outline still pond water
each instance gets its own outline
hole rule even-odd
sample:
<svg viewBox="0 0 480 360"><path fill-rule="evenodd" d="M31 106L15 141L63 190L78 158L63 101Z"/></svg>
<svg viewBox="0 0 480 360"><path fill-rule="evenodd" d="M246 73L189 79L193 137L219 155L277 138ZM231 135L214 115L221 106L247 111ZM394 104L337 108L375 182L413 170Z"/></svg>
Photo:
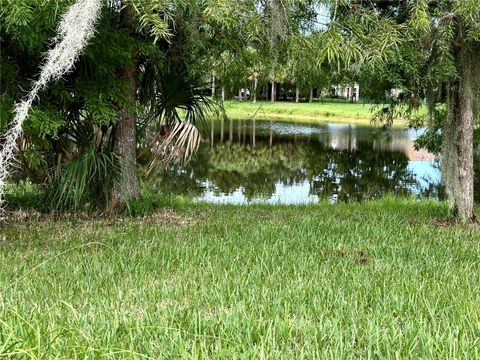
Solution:
<svg viewBox="0 0 480 360"><path fill-rule="evenodd" d="M187 166L161 171L150 179L159 191L192 196L195 200L216 203L245 204L255 203L288 204L316 203L322 200L333 202L361 201L381 197L386 194L444 199L439 159L426 151L415 151L414 140L421 133L413 130L393 129L380 136L376 129L346 124L304 124L256 120L234 121L228 120L223 123L215 122L203 136L204 140L197 155ZM477 201L480 196L477 191Z"/></svg>

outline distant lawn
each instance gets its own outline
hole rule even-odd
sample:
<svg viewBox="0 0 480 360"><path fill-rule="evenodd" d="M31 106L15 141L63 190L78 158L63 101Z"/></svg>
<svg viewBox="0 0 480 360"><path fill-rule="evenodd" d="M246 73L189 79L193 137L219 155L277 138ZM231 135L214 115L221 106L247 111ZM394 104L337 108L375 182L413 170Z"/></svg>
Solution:
<svg viewBox="0 0 480 360"><path fill-rule="evenodd" d="M12 224L0 229L0 357L47 359L57 358L200 359L337 359L394 358L469 359L480 358L480 236L477 230L448 225L441 220L447 216L446 205L427 201L388 199L367 204L302 206L222 206L185 204L144 219L77 221L34 221Z"/></svg>
<svg viewBox="0 0 480 360"><path fill-rule="evenodd" d="M361 125L371 125L373 110L372 104L354 103L345 102L341 100L337 102L327 101L323 102L305 103L281 102L272 103L270 102L260 102L254 103L250 101L229 101L225 102L225 109L228 116L234 119L248 119L254 116L258 119L269 119L291 121L308 122L313 123L317 122L321 123L330 122L344 122L353 123ZM405 121L398 121L393 126L405 126Z"/></svg>

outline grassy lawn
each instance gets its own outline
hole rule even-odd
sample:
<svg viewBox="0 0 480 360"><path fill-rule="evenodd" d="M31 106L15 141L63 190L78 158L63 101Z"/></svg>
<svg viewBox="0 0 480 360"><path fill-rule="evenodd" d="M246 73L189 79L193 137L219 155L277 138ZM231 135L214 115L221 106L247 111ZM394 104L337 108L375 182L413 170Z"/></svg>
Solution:
<svg viewBox="0 0 480 360"><path fill-rule="evenodd" d="M308 103L278 102L274 103L268 102L260 102L254 103L250 101L241 102L237 101L227 101L224 105L228 116L234 119L248 119L254 116L258 119L269 119L290 121L294 120L299 122L318 123L333 122L352 123L360 125L371 125L372 115L372 105L367 103L350 103L341 101L337 102L332 101ZM406 121L396 121L393 126L403 127L406 125Z"/></svg>
<svg viewBox="0 0 480 360"><path fill-rule="evenodd" d="M480 236L477 230L447 225L439 220L447 216L446 205L425 201L387 199L365 204L274 207L264 206L241 207L183 204L143 219L17 222L0 229L0 356L17 354L21 358L96 358L215 359L256 358L281 359L320 358L343 359L376 358L406 358L467 359L480 358Z"/></svg>

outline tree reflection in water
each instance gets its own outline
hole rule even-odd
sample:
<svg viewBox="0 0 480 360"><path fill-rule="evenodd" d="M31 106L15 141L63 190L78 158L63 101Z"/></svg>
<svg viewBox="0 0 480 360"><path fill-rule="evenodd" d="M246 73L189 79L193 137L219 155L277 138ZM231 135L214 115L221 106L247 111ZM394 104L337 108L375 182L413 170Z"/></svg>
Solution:
<svg viewBox="0 0 480 360"><path fill-rule="evenodd" d="M332 201L362 201L381 197L386 194L423 196L437 198L443 198L443 189L440 183L440 173L433 156L427 154L425 159L415 158L424 155L413 152L411 134L402 130L390 131L391 142L372 138L373 129L334 125L302 125L256 120L254 131L251 121L228 121L228 127L222 122L215 122L216 127L206 139L195 158L184 168L172 167L166 170L162 169L148 179L159 191L183 194L210 201L241 203L261 201L291 203L315 202L324 199ZM288 197L282 197L282 192L289 193Z"/></svg>

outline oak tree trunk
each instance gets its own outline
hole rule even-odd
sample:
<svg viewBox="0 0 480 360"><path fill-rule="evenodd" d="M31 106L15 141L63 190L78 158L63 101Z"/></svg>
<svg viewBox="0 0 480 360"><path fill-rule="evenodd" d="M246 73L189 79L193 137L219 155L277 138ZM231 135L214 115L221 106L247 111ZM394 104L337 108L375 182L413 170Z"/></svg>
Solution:
<svg viewBox="0 0 480 360"><path fill-rule="evenodd" d="M313 101L313 88L310 88L310 90L309 103L312 103Z"/></svg>
<svg viewBox="0 0 480 360"><path fill-rule="evenodd" d="M447 102L447 116L443 134L442 163L445 183L448 196L453 206L454 213L458 221L464 223L477 220L475 211L474 198L473 139L474 107L474 85L472 80L473 74L473 55L468 44L464 44L457 50L456 61L459 76L449 84Z"/></svg>

